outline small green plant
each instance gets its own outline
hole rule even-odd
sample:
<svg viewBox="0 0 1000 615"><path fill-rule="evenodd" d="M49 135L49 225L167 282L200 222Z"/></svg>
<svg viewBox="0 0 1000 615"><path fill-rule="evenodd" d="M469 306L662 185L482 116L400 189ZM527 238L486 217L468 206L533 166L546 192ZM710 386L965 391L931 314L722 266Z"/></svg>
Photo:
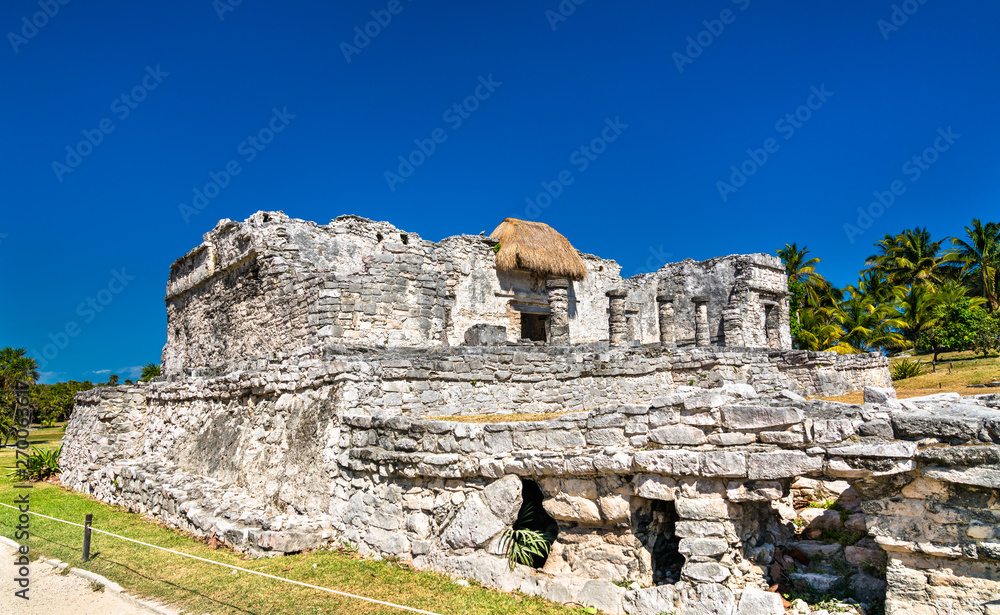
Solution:
<svg viewBox="0 0 1000 615"><path fill-rule="evenodd" d="M626 577L621 579L613 582L616 586L623 588L628 588L631 584L633 582L629 581Z"/></svg>
<svg viewBox="0 0 1000 615"><path fill-rule="evenodd" d="M60 472L59 462L62 446L46 451L34 447L26 459L19 459L17 468L7 476L30 481L40 481Z"/></svg>
<svg viewBox="0 0 1000 615"><path fill-rule="evenodd" d="M845 523L850 515L850 512L841 503L831 499L818 502L811 502L806 506L809 508L817 508L837 511L839 514L841 522Z"/></svg>
<svg viewBox="0 0 1000 615"><path fill-rule="evenodd" d="M522 507L517 518L511 528L506 529L501 537L500 548L505 553L509 563L510 570L514 570L516 564L533 565L536 558L542 558L547 557L552 540L546 533L529 528L535 519L536 509L534 502L528 501Z"/></svg>
<svg viewBox="0 0 1000 615"><path fill-rule="evenodd" d="M501 244L499 243L495 244L492 249L495 254L499 252L501 248Z"/></svg>
<svg viewBox="0 0 1000 615"><path fill-rule="evenodd" d="M858 542L864 537L863 533L846 530L840 530L824 529L821 534L820 539L827 542L837 542L844 546L850 546Z"/></svg>
<svg viewBox="0 0 1000 615"><path fill-rule="evenodd" d="M901 380L921 375L922 371L921 362L904 359L893 364L890 369L891 377L893 381Z"/></svg>
<svg viewBox="0 0 1000 615"><path fill-rule="evenodd" d="M885 562L878 564L866 561L862 565L862 571L871 576L884 580L886 579L887 566Z"/></svg>

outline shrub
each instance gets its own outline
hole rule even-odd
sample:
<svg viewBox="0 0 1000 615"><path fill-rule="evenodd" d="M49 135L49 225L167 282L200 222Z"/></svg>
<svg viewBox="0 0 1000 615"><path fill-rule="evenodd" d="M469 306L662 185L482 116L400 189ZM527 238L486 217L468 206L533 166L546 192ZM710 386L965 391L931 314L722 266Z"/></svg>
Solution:
<svg viewBox="0 0 1000 615"><path fill-rule="evenodd" d="M530 528L535 519L535 508L533 502L526 501L513 525L503 533L500 544L501 550L506 554L511 571L515 568L516 564L531 566L537 558L544 558L548 554L552 540L546 533Z"/></svg>
<svg viewBox="0 0 1000 615"><path fill-rule="evenodd" d="M922 372L922 367L920 361L912 361L908 359L904 359L895 363L891 367L891 377L893 381L919 376Z"/></svg>
<svg viewBox="0 0 1000 615"><path fill-rule="evenodd" d="M18 460L19 465L8 476L16 477L21 480L38 481L45 479L60 472L59 462L62 446L49 450L43 450L33 447L26 460L22 458Z"/></svg>

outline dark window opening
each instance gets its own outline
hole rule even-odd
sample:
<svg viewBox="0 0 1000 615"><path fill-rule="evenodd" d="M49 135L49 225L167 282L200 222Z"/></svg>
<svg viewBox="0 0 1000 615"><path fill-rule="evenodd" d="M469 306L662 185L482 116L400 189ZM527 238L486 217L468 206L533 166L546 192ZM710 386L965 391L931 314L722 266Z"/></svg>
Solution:
<svg viewBox="0 0 1000 615"><path fill-rule="evenodd" d="M679 552L680 539L675 532L676 524L679 520L673 501L650 500L648 505L641 506L633 515L636 534L651 555L652 579L654 585L675 584L679 581L685 558Z"/></svg>
<svg viewBox="0 0 1000 615"><path fill-rule="evenodd" d="M408 235L406 234L402 234L400 235L401 243L404 245L408 245Z"/></svg>
<svg viewBox="0 0 1000 615"><path fill-rule="evenodd" d="M539 341L544 342L547 340L546 329L547 315L534 314L522 312L520 316L521 320L521 338L533 341Z"/></svg>
<svg viewBox="0 0 1000 615"><path fill-rule="evenodd" d="M376 233L376 239L378 243L381 243L383 240L383 235L380 233Z"/></svg>
<svg viewBox="0 0 1000 615"><path fill-rule="evenodd" d="M517 519L514 523L513 529L529 529L538 532L544 536L550 548L558 536L558 524L544 509L542 504L544 497L536 482L528 480L522 480L522 504ZM548 550L544 556L535 556L531 566L538 569L543 567L548 555Z"/></svg>

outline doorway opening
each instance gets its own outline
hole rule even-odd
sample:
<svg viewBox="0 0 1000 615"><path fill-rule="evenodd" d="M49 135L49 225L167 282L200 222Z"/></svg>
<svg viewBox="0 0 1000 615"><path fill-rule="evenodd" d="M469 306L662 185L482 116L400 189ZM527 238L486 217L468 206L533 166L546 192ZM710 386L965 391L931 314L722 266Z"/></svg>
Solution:
<svg viewBox="0 0 1000 615"><path fill-rule="evenodd" d="M549 315L521 312L520 316L521 324L521 339L526 339L532 341L538 341L543 342L547 341L546 323Z"/></svg>

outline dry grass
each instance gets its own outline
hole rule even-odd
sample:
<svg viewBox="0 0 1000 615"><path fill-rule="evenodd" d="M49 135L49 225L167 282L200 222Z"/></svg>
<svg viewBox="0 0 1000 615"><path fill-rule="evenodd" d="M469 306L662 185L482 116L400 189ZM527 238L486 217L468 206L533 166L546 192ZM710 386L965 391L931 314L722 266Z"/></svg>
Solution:
<svg viewBox="0 0 1000 615"><path fill-rule="evenodd" d="M528 270L546 277L565 278L572 280L584 280L587 275L587 268L578 252L567 239L550 226L544 223L507 218L491 233L490 237L499 241L499 250L496 255L497 270L508 271L520 269Z"/></svg>
<svg viewBox="0 0 1000 615"><path fill-rule="evenodd" d="M470 423L488 423L493 424L515 422L521 422L544 421L554 419L570 413L564 412L557 412L555 413L502 414L480 415L472 415L441 417L427 417L430 418L457 422Z"/></svg>
<svg viewBox="0 0 1000 615"><path fill-rule="evenodd" d="M1000 380L1000 360L996 354L985 357L969 352L940 354L936 370L932 372L931 355L919 355L908 359L922 362L924 373L915 377L894 381L898 399L903 399L947 392L955 392L961 395L976 395L994 392L1000 393L1000 389L990 388L969 387L970 384L981 384ZM855 391L841 396L820 398L825 400L849 403L862 403L863 395L861 391ZM893 359L893 363L904 359Z"/></svg>

